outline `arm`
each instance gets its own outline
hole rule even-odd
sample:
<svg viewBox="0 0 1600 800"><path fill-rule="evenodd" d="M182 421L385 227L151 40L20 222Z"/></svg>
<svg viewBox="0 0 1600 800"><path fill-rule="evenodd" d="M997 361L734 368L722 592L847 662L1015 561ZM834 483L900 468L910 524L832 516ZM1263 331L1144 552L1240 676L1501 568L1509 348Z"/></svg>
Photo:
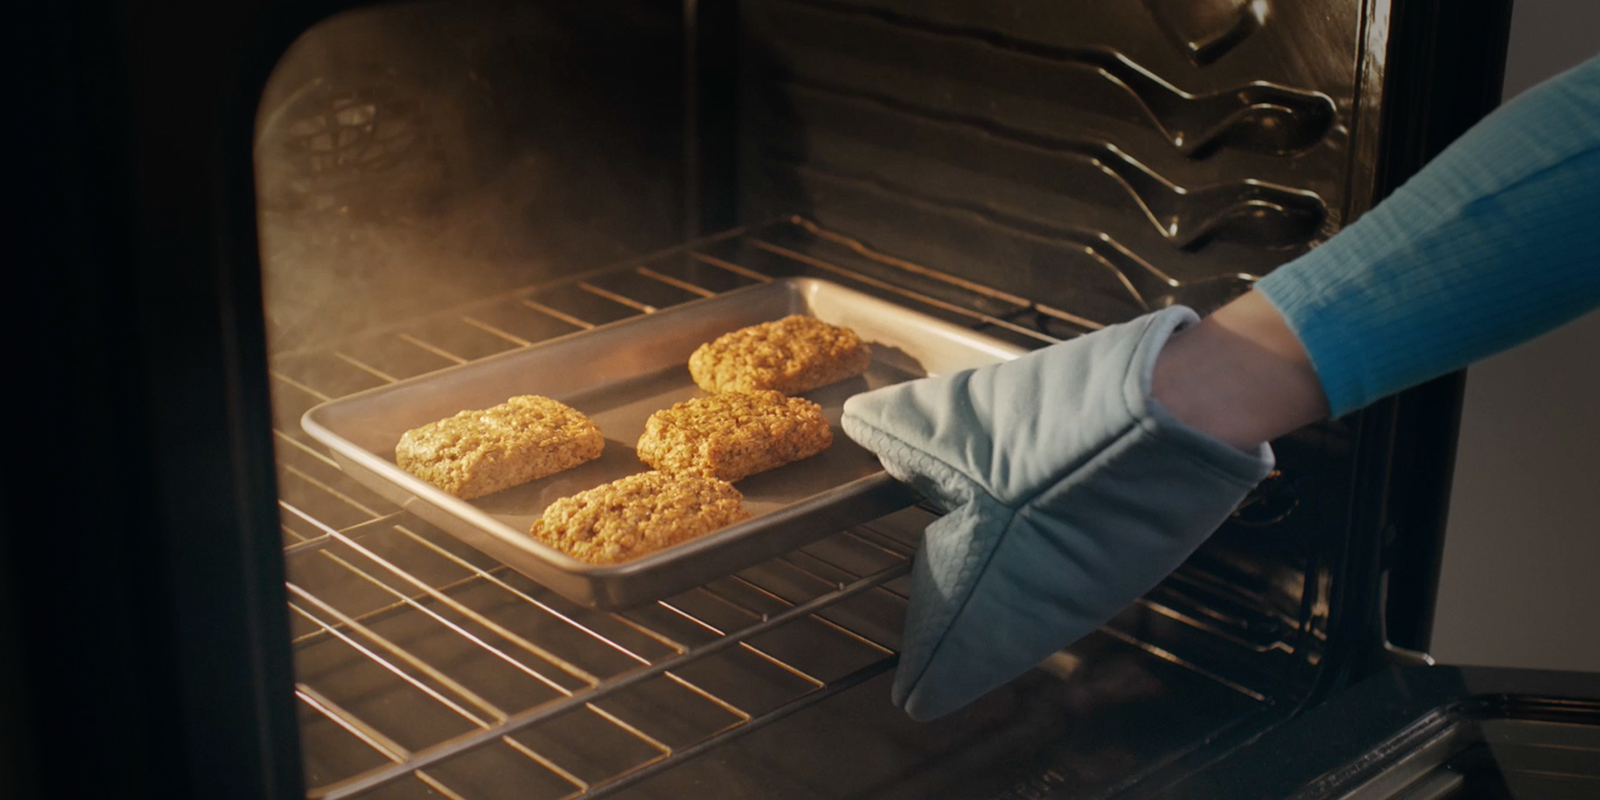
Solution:
<svg viewBox="0 0 1600 800"><path fill-rule="evenodd" d="M1329 410L1321 385L1307 353L1277 309L1259 292L1251 292L1226 305L1194 327L1173 334L1156 362L1152 380L1152 396L1181 421L1235 447L1246 450L1329 415Z"/></svg>
<svg viewBox="0 0 1600 800"><path fill-rule="evenodd" d="M1387 395L1523 342L1600 305L1600 61L1598 57L1524 94L1470 130L1392 196L1321 247L1272 273L1254 291L1218 311L1198 326L1173 336L1156 367L1152 394L1178 418L1235 446L1249 447L1332 413L1339 416Z"/></svg>

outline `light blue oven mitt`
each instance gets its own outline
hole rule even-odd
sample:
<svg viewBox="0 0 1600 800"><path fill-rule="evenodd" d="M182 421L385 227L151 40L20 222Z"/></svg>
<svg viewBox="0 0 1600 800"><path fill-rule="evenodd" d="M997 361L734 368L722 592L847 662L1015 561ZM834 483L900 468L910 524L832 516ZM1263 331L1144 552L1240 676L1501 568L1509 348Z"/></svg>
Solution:
<svg viewBox="0 0 1600 800"><path fill-rule="evenodd" d="M1178 422L1149 396L1154 360L1171 333L1198 320L1188 308L1173 307L1026 355L1008 363L892 386L853 397L844 406L843 428L851 438L879 455L888 472L949 511L928 527L914 565L902 656L893 688L893 701L914 718L931 719L955 710L1029 669L1058 649L1093 631L1175 569L1221 523L1274 463L1269 446L1245 453Z"/></svg>

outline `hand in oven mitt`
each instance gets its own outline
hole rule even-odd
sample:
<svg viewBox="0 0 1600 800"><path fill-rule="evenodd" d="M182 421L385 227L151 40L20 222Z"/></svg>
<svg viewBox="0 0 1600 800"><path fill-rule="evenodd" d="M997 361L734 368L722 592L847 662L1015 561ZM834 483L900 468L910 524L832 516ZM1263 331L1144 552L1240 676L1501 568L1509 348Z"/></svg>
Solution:
<svg viewBox="0 0 1600 800"><path fill-rule="evenodd" d="M1172 307L992 366L892 386L853 397L844 406L843 426L849 437L878 454L888 472L949 511L928 527L914 565L902 657L893 687L893 701L915 719L931 719L951 712L1021 674L1055 651L1096 629L1170 573L1221 524L1274 463L1267 444L1247 453L1179 422L1150 396L1155 359L1171 333L1198 320L1189 308Z"/></svg>

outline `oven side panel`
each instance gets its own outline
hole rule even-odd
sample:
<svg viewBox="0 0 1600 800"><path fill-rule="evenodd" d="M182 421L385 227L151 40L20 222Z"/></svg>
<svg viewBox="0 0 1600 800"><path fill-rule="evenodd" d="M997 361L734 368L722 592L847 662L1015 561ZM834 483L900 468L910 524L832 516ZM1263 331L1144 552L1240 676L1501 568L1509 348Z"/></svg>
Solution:
<svg viewBox="0 0 1600 800"><path fill-rule="evenodd" d="M745 30L741 210L747 220L779 213L801 213L888 251L1108 323L1174 300L1159 276L1188 282L1240 273L1261 274L1328 237L1369 200L1373 163L1362 142L1363 60L1387 3L1091 2L912 3L899 0L757 0L741 5ZM1203 307L1221 299L1189 292L1176 299Z"/></svg>
<svg viewBox="0 0 1600 800"><path fill-rule="evenodd" d="M5 330L19 347L7 385L14 421L4 478L7 575L0 596L19 624L0 646L20 660L23 680L7 683L4 692L24 694L31 718L2 720L8 755L30 760L39 796L295 798L301 793L282 569L276 520L248 144L254 92L281 46L282 17L252 3L162 5L63 3L13 8L11 51L28 68L17 119L28 119L14 184L29 206Z"/></svg>
<svg viewBox="0 0 1600 800"><path fill-rule="evenodd" d="M315 346L474 299L600 267L692 239L699 159L686 142L700 133L686 121L684 12L676 4L638 0L600 4L566 1L515 4L481 1L462 3L402 3L356 9L320 21L286 49L260 96L255 143L270 346L275 353ZM714 141L717 128L708 123L704 135Z"/></svg>

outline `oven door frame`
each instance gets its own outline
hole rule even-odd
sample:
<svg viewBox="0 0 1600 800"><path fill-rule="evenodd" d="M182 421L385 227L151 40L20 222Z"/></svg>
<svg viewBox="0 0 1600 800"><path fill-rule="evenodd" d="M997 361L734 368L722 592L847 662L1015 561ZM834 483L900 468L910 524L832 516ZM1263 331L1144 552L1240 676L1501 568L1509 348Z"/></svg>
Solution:
<svg viewBox="0 0 1600 800"><path fill-rule="evenodd" d="M12 48L29 77L17 83L23 119L19 183L33 202L22 230L16 298L27 298L3 323L21 347L18 384L41 389L36 418L13 429L17 457L5 466L0 568L0 674L9 681L0 724L0 781L28 796L302 798L303 792L273 456L251 149L257 98L281 52L307 27L345 5L247 0L228 4L40 3L15 9Z"/></svg>

